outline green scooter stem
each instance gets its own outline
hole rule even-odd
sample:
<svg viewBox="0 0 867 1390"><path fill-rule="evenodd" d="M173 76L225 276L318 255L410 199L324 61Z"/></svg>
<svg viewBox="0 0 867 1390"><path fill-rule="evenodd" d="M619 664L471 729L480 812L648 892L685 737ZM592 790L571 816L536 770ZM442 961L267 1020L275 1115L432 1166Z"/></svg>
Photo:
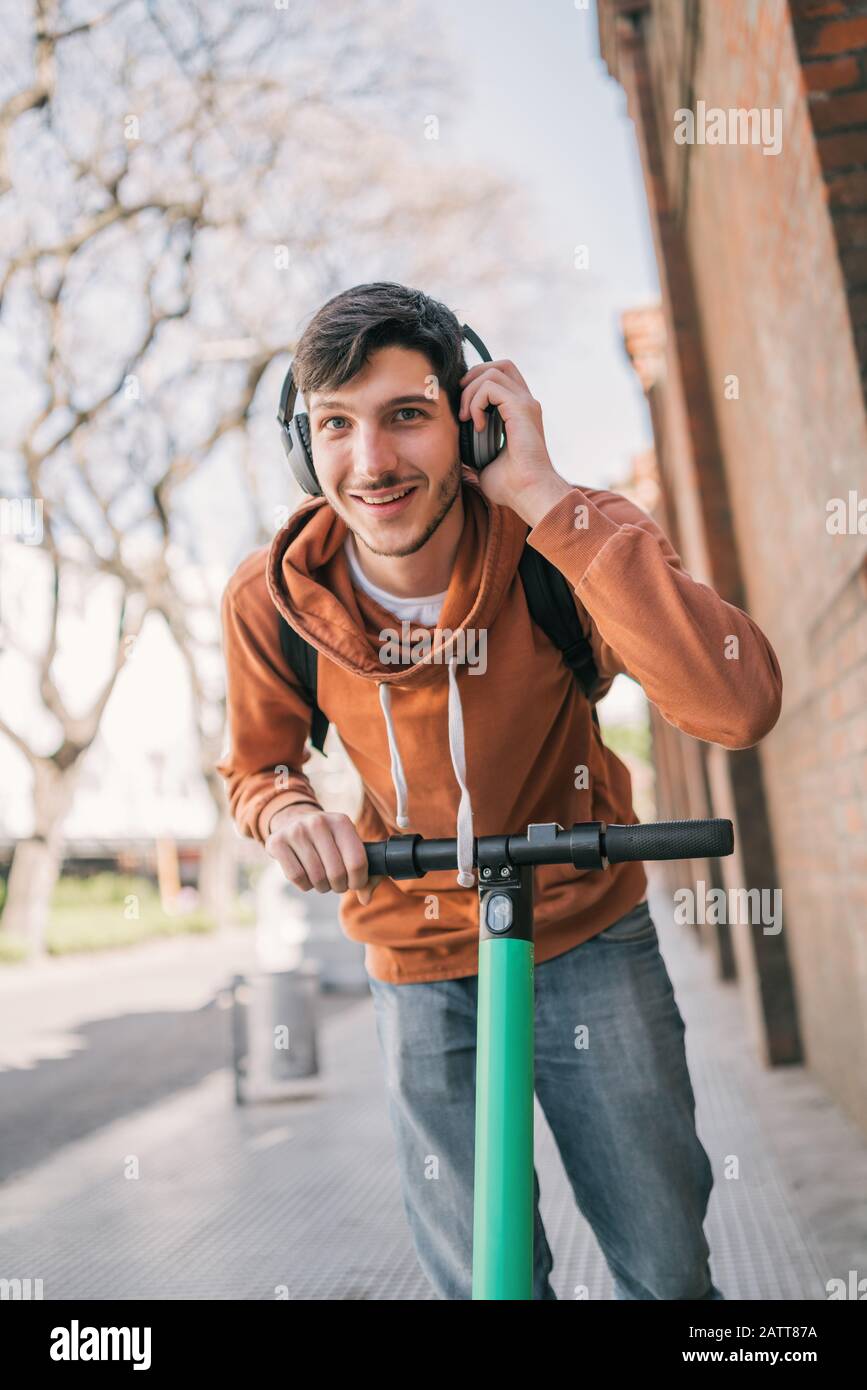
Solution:
<svg viewBox="0 0 867 1390"><path fill-rule="evenodd" d="M473 1268L472 1293L473 1300L530 1300L533 1296L534 1177L534 944L527 939L481 939L479 947L477 1034Z"/></svg>
<svg viewBox="0 0 867 1390"><path fill-rule="evenodd" d="M474 858L479 870L480 922L477 1013L475 1158L472 1299L533 1299L535 1177L533 1144L535 1045L533 867L538 864L570 864L578 870L599 869L630 860L659 860L719 857L734 853L732 821L708 819L610 826L601 821L577 823L566 832L558 822L529 824L526 835L483 836L474 840ZM413 880L427 872L457 867L457 842L409 834L366 845L369 873Z"/></svg>

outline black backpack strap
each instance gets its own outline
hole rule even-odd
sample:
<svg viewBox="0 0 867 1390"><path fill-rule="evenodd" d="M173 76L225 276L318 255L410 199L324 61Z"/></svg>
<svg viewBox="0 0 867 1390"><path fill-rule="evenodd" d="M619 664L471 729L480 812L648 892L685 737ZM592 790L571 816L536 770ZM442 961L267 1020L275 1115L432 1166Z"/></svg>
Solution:
<svg viewBox="0 0 867 1390"><path fill-rule="evenodd" d="M299 680L306 699L311 706L312 714L311 740L313 747L326 756L323 746L330 722L317 704L317 689L318 655L316 649L291 627L282 615L278 613L280 642L284 658Z"/></svg>
<svg viewBox="0 0 867 1390"><path fill-rule="evenodd" d="M591 646L581 627L570 586L564 575L533 546L526 543L519 564L519 571L524 587L531 616L559 650L591 704L592 714L598 728L599 722L592 696L598 682L598 672Z"/></svg>

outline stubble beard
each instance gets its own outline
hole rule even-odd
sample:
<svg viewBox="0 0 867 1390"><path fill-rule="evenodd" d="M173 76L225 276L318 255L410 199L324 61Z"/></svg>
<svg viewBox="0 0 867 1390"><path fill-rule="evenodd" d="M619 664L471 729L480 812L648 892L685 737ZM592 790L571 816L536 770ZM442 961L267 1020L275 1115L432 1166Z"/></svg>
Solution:
<svg viewBox="0 0 867 1390"><path fill-rule="evenodd" d="M394 558L409 556L421 549L440 526L453 505L460 492L462 480L462 460L457 456L448 474L442 479L437 492L437 507L435 515L419 536L398 549L378 549L357 531L350 527L356 542L364 545L369 552L380 556Z"/></svg>

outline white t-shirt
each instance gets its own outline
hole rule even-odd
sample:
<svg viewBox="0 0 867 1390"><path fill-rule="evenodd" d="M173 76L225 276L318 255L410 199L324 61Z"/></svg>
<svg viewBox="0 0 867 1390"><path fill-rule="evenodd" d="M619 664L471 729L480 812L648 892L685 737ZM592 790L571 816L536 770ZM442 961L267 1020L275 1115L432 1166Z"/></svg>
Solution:
<svg viewBox="0 0 867 1390"><path fill-rule="evenodd" d="M344 547L348 564L354 583L400 620L416 622L428 627L436 627L447 590L435 595L412 597L403 597L392 595L371 582L361 569L353 536L349 531Z"/></svg>

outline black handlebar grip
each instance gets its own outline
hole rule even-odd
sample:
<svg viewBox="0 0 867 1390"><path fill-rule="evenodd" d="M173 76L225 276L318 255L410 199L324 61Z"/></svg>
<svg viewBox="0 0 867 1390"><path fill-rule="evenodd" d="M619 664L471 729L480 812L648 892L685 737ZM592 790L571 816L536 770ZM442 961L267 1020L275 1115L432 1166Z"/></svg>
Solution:
<svg viewBox="0 0 867 1390"><path fill-rule="evenodd" d="M380 875L394 879L414 879L420 877L430 868L434 867L439 841L424 841L419 834L391 836L387 841L364 843L367 854L369 876Z"/></svg>
<svg viewBox="0 0 867 1390"><path fill-rule="evenodd" d="M610 863L629 861L668 860L726 856L733 852L734 842L732 821L725 819L700 819L629 825L608 825L604 835L604 854Z"/></svg>
<svg viewBox="0 0 867 1390"><path fill-rule="evenodd" d="M369 876L387 876L386 857L387 841L367 842L366 847Z"/></svg>

